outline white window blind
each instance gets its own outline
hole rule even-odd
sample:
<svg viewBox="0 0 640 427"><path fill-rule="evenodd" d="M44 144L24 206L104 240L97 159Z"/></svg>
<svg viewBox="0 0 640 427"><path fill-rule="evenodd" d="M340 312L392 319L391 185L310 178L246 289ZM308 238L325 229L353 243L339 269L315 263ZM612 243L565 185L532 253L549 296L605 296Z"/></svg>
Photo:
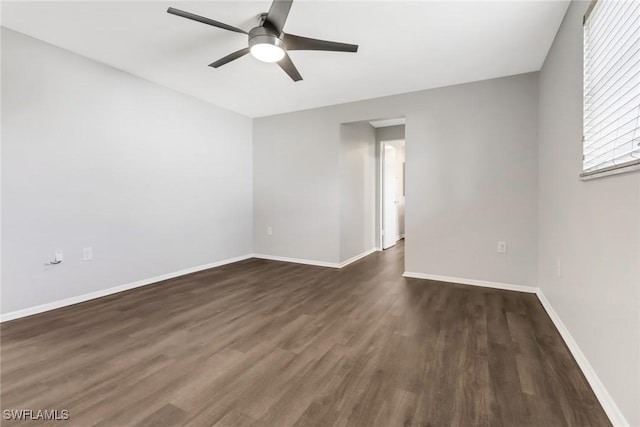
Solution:
<svg viewBox="0 0 640 427"><path fill-rule="evenodd" d="M584 28L584 86L583 149L583 176L634 165L640 163L640 0L597 0L585 17Z"/></svg>

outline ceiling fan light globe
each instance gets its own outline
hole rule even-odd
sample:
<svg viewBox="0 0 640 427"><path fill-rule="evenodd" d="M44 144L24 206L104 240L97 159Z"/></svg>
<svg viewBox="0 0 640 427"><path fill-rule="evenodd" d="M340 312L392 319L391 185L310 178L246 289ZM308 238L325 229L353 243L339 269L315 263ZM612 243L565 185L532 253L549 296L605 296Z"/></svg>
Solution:
<svg viewBox="0 0 640 427"><path fill-rule="evenodd" d="M277 62L284 58L286 52L281 47L273 44L267 43L258 43L251 46L250 51L253 56L257 59L264 62L271 63Z"/></svg>

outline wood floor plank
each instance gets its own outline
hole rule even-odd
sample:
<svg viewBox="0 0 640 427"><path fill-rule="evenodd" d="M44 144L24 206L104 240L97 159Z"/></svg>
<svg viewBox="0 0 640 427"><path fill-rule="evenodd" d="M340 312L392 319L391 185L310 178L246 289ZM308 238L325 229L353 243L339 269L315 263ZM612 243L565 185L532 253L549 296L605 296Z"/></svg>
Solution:
<svg viewBox="0 0 640 427"><path fill-rule="evenodd" d="M217 422L212 427L248 427L254 424L255 420L244 414L235 410L231 410Z"/></svg>
<svg viewBox="0 0 640 427"><path fill-rule="evenodd" d="M166 404L136 425L136 427L168 427L178 425L186 418L187 414L182 410L171 404Z"/></svg>
<svg viewBox="0 0 640 427"><path fill-rule="evenodd" d="M401 242L392 249L377 252L342 269L335 269L255 259L242 261L0 325L1 409L69 409L69 421L3 421L2 425L77 426L382 426L607 426L611 425L572 356L535 295L430 281L403 278L404 248Z"/></svg>

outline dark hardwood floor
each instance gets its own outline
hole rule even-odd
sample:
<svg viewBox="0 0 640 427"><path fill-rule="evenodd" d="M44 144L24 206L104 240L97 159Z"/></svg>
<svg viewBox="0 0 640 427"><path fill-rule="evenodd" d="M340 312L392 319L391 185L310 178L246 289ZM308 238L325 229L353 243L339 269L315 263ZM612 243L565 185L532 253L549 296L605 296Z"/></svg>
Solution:
<svg viewBox="0 0 640 427"><path fill-rule="evenodd" d="M610 424L582 374L535 295L529 294L403 278L403 245L375 254L340 270L252 259L4 324L1 328L1 409L69 410L69 421L31 421L27 425L124 426L454 426L605 426Z"/></svg>

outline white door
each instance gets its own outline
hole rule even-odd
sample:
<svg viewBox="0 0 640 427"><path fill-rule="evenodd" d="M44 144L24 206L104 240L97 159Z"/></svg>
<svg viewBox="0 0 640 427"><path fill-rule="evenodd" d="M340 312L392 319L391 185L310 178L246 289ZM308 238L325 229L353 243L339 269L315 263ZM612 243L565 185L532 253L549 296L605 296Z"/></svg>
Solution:
<svg viewBox="0 0 640 427"><path fill-rule="evenodd" d="M395 245L398 239L398 231L397 192L396 149L388 144L384 144L383 157L383 187L382 191L383 197L383 211L382 215L383 229L383 250Z"/></svg>

